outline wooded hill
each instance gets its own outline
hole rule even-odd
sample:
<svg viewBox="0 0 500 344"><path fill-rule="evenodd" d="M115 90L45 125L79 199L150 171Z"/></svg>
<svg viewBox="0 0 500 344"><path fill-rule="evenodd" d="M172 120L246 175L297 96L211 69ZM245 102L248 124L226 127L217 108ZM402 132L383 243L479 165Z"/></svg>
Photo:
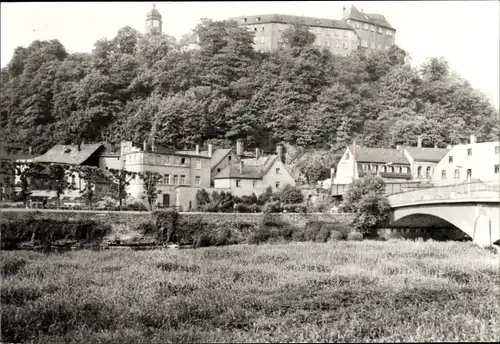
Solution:
<svg viewBox="0 0 500 344"><path fill-rule="evenodd" d="M301 149L320 149L337 153L355 138L364 145L374 147L393 147L398 144L414 145L419 134L423 134L423 146L455 144L472 133L476 134L479 142L498 138L498 112L483 94L474 89L469 82L451 72L446 61L432 57L418 69L411 67L408 54L397 46L385 51L370 53L358 51L346 57L333 56L327 51L313 45L315 36L306 27L298 25L283 32L286 44L281 50L271 53L260 53L253 50L253 33L239 27L236 22L203 20L196 30L199 35L201 49L184 52L170 44L165 36L143 36L129 27L122 28L112 40L102 39L95 43L93 53L69 53L59 41L34 41L28 48L18 47L7 67L1 70L1 100L0 135L8 150L24 149L32 145L34 153L43 153L54 144L77 142L132 140L138 142L153 138L158 145L181 147L207 143L228 143L242 137L247 148L260 147L271 150L277 142L285 142Z"/></svg>

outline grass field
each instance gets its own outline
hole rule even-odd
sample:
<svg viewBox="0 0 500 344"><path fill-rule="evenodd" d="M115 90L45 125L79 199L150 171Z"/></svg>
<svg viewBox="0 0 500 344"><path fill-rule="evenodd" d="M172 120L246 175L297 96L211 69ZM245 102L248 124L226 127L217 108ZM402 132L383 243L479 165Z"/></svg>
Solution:
<svg viewBox="0 0 500 344"><path fill-rule="evenodd" d="M155 343L178 342L292 342L409 341L500 341L499 303L499 256L468 243L392 241L335 242L323 244L303 243L276 245L246 245L185 250L129 251L113 250L99 252L83 251L46 255L40 253L21 251L1 252L2 278L1 293L3 342L33 341L52 343Z"/></svg>

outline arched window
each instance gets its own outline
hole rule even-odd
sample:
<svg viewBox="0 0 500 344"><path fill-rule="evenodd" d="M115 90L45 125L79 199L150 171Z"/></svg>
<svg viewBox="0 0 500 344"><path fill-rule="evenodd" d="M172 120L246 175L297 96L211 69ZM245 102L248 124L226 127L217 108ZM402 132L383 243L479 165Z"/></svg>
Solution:
<svg viewBox="0 0 500 344"><path fill-rule="evenodd" d="M420 177L422 176L422 166L418 166L417 171L417 176Z"/></svg>
<svg viewBox="0 0 500 344"><path fill-rule="evenodd" d="M431 176L431 168L429 165L426 170L426 178L430 178Z"/></svg>

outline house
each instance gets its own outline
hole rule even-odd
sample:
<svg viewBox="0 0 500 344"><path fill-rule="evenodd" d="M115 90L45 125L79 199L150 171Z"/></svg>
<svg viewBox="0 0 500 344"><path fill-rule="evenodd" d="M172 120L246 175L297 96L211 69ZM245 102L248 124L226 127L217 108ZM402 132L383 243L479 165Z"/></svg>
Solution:
<svg viewBox="0 0 500 344"><path fill-rule="evenodd" d="M74 166L90 166L99 167L99 155L105 148L102 143L88 144L83 143L75 145L67 145L57 144L50 149L44 154L34 159L34 162L46 164L62 164ZM81 197L80 191L85 188L85 181L75 172L68 177L68 182L70 182L76 190L68 190L64 195L63 199L77 199ZM55 192L41 188L37 190L33 190L31 197L38 198L55 198ZM99 179L96 186L97 197L105 193L110 184L104 179Z"/></svg>
<svg viewBox="0 0 500 344"><path fill-rule="evenodd" d="M273 191L277 191L286 184L295 185L295 181L282 161L282 146L277 146L277 155L261 156L260 150L256 149L255 157L251 158L243 158L243 147L241 141L237 143L237 154L239 162L229 164L218 173L214 178L214 186L215 190L228 191L233 195L237 196L250 195L254 193L258 196L264 192L267 187L272 187Z"/></svg>
<svg viewBox="0 0 500 344"><path fill-rule="evenodd" d="M176 206L184 209L188 209L192 208L195 201L195 190L210 187L210 179L211 157L199 151L199 145L194 152L176 150L154 145L154 141L149 145L145 141L141 150L139 147L134 146L132 142L122 142L120 155L123 162L123 168L128 171L142 173L147 171L156 172L162 175L162 179L155 187L161 191L157 203L163 207ZM131 197L146 202L145 198L144 181L137 175L130 183L127 192Z"/></svg>
<svg viewBox="0 0 500 344"><path fill-rule="evenodd" d="M433 177L434 171L436 166L449 151L451 148L428 148L422 147L422 139L419 135L418 140L417 147L403 147L403 151L405 156L408 160L410 162L411 168L412 179L419 182L431 182Z"/></svg>
<svg viewBox="0 0 500 344"><path fill-rule="evenodd" d="M500 158L499 150L500 145L499 141L476 143L476 136L471 134L469 143L453 146L435 167L432 180L435 185L446 185L462 183L468 181L481 181L486 182L493 181L498 182L500 178L499 170Z"/></svg>
<svg viewBox="0 0 500 344"><path fill-rule="evenodd" d="M340 160L337 166L336 173L331 186L333 196L340 196L344 194L350 184L356 179L361 178L369 173L376 174L382 178L386 184L386 193L391 193L401 191L404 187L408 187L412 185L411 181L412 177L410 163L403 153L402 149L373 148L357 146L352 145L347 147Z"/></svg>

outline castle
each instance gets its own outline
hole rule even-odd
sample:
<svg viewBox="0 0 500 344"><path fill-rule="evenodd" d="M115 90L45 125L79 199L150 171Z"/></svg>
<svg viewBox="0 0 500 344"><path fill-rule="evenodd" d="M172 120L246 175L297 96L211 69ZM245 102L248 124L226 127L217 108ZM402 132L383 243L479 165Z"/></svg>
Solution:
<svg viewBox="0 0 500 344"><path fill-rule="evenodd" d="M229 18L248 30L254 32L254 46L257 51L273 51L279 49L283 44L282 34L285 29L296 23L307 25L312 33L316 34L315 46L328 49L332 54L346 56L351 52L358 49L375 50L386 50L395 44L395 37L396 29L392 27L383 15L364 13L351 5L348 9L344 6L341 20L333 19L274 14L235 17ZM162 34L162 16L154 6L152 10L147 13L146 22L146 34ZM183 49L188 50L199 48L199 38L192 32ZM168 36L171 40L175 41L174 36Z"/></svg>

